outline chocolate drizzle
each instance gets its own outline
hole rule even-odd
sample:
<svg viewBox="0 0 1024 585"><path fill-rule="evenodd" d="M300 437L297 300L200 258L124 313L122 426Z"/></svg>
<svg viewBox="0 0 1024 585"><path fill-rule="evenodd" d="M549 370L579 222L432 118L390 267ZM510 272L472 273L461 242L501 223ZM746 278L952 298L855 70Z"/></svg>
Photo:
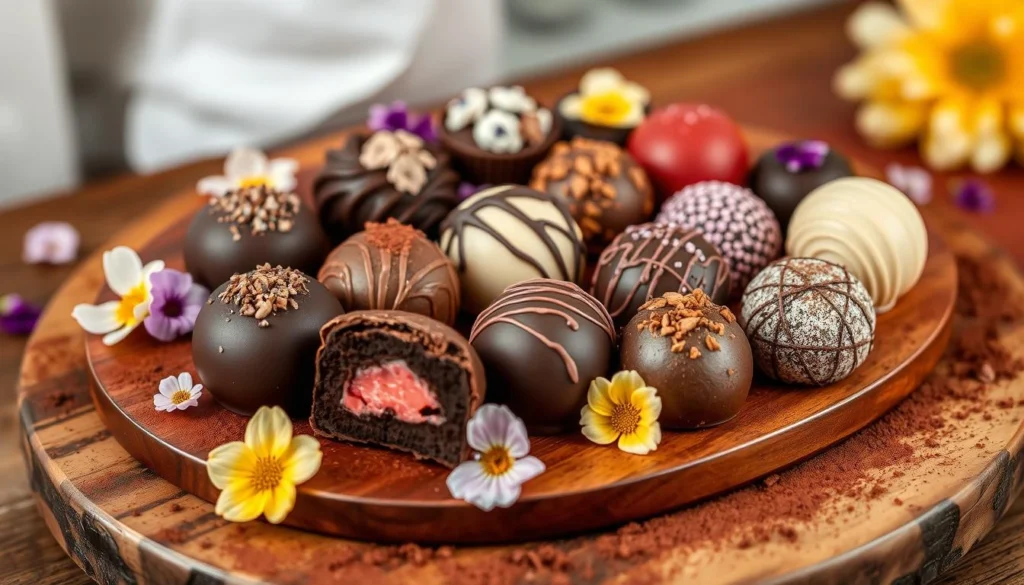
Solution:
<svg viewBox="0 0 1024 585"><path fill-rule="evenodd" d="M321 223L333 242L337 243L360 231L366 222L382 222L389 218L393 218L422 230L432 237L436 235L438 225L459 201L456 192L459 180L457 175L450 167L450 159L447 153L429 145L424 147L436 161L435 166L428 171L426 181L417 194L403 193L388 180L386 168L370 170L364 167L359 160L367 137L353 134L340 149L328 150L326 157L326 165L315 181L313 191Z"/></svg>
<svg viewBox="0 0 1024 585"><path fill-rule="evenodd" d="M497 323L506 323L519 328L531 335L547 347L555 351L565 364L567 374L573 383L580 381L577 364L564 345L549 338L545 333L532 328L515 317L519 315L554 315L564 319L566 327L576 332L580 325L576 317L592 322L599 327L615 342L614 324L605 307L575 284L566 282L541 279L535 279L510 286L499 299L479 315L472 329L469 340L471 344L483 330ZM554 305L554 307L540 306L539 303ZM569 300L562 300L556 296L566 296ZM526 305L519 308L508 309L517 305Z"/></svg>

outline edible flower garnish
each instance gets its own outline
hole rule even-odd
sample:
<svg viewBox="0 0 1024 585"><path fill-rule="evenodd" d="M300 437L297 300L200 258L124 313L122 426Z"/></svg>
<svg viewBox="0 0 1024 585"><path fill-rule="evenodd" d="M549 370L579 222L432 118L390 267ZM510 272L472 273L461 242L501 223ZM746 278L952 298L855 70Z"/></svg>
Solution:
<svg viewBox="0 0 1024 585"><path fill-rule="evenodd" d="M41 315L41 309L25 300L20 295L11 293L0 297L0 331L10 335L28 335L33 331Z"/></svg>
<svg viewBox="0 0 1024 585"><path fill-rule="evenodd" d="M924 205L932 201L932 194L933 180L931 174L924 168L913 166L904 166L897 163L890 163L886 168L886 178L890 184L904 193L918 205Z"/></svg>
<svg viewBox="0 0 1024 585"><path fill-rule="evenodd" d="M202 384L194 385L191 375L187 372L182 372L177 377L170 376L160 381L158 392L154 396L154 405L157 411L171 412L197 406L202 393Z"/></svg>
<svg viewBox="0 0 1024 585"><path fill-rule="evenodd" d="M588 403L582 409L580 422L584 436L598 444L609 444L617 440L620 450L642 456L657 449L662 437L661 429L657 420L661 413L662 403L655 388L648 386L636 371L619 371L610 381L600 376L591 383L588 393Z"/></svg>
<svg viewBox="0 0 1024 585"><path fill-rule="evenodd" d="M370 106L367 126L372 131L386 130L391 132L402 130L415 135L426 142L436 142L436 131L432 118L429 114L417 115L409 112L405 103L401 101L394 101L390 105L376 104Z"/></svg>
<svg viewBox="0 0 1024 585"><path fill-rule="evenodd" d="M817 140L805 140L785 144L777 148L775 152L777 160L784 165L788 172L794 173L821 168L830 150L828 143Z"/></svg>
<svg viewBox="0 0 1024 585"><path fill-rule="evenodd" d="M649 92L638 84L626 80L617 70L609 68L599 68L588 71L581 79L578 92L565 97L559 105L560 112L565 118L579 120L593 125L617 128L634 128L645 118L645 109L650 100Z"/></svg>
<svg viewBox="0 0 1024 585"><path fill-rule="evenodd" d="M25 233L23 248L23 261L30 264L66 264L75 260L78 253L80 238L78 231L70 224L66 222L43 222L33 227Z"/></svg>
<svg viewBox="0 0 1024 585"><path fill-rule="evenodd" d="M284 192L292 191L296 185L295 173L298 169L298 163L295 159L281 158L270 160L261 150L244 147L238 147L229 154L225 161L223 175L205 177L198 182L196 188L199 194L219 197L232 190L248 187L265 186Z"/></svg>
<svg viewBox="0 0 1024 585"><path fill-rule="evenodd" d="M990 186L984 181L977 179L967 179L954 184L953 192L955 204L962 209L972 212L983 213L991 213L995 207L995 196Z"/></svg>
<svg viewBox="0 0 1024 585"><path fill-rule="evenodd" d="M161 341L167 342L192 331L197 317L202 306L209 296L209 291L204 287L194 283L190 274L171 269L165 269L151 275L151 301L149 314L144 320L144 326L151 336Z"/></svg>
<svg viewBox="0 0 1024 585"><path fill-rule="evenodd" d="M139 256L133 249L123 246L119 246L103 254L103 268L107 284L111 290L119 296L120 300L106 302L99 305L79 304L72 310L72 315L82 328L93 334L104 334L103 341L105 345L113 345L119 342L140 325L149 313L151 299L151 274L164 269L164 262L160 260L150 262L144 266Z"/></svg>

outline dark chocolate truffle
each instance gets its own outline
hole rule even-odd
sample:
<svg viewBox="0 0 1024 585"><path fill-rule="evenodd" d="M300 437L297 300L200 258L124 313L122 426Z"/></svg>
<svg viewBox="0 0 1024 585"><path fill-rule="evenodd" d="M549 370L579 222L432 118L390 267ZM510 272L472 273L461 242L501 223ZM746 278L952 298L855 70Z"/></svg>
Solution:
<svg viewBox="0 0 1024 585"><path fill-rule="evenodd" d="M728 421L738 413L747 397L753 378L753 361L750 344L729 308L714 304L702 290L698 289L689 294L668 293L645 304L623 331L621 353L622 369L637 371L647 384L655 389L663 404L659 422L666 429L692 429L713 426Z"/></svg>
<svg viewBox="0 0 1024 585"><path fill-rule="evenodd" d="M741 319L750 341L759 367L766 375L786 383L822 386L842 380L865 361L871 350L875 331L876 315L871 298L863 284L845 268L827 261L809 258L785 258L770 265L751 282L743 296Z"/></svg>
<svg viewBox="0 0 1024 585"><path fill-rule="evenodd" d="M317 355L316 381L310 422L315 434L336 439L373 444L412 453L416 458L429 459L452 468L468 456L470 450L466 435L466 424L484 398L486 384L482 364L467 340L449 327L425 316L399 311L359 311L336 318L323 327L323 343Z"/></svg>
<svg viewBox="0 0 1024 585"><path fill-rule="evenodd" d="M768 206L774 213L785 233L795 208L809 193L828 182L854 174L849 162L825 143L818 141L803 141L781 145L762 154L748 176L748 185Z"/></svg>
<svg viewBox="0 0 1024 585"><path fill-rule="evenodd" d="M599 257L589 291L605 305L618 326L622 326L634 316L641 305L650 299L668 292L684 293L699 289L709 294L715 302L724 303L728 299L730 289L728 265L715 246L697 232L671 224L665 225L649 223L629 227L612 242Z"/></svg>
<svg viewBox="0 0 1024 585"><path fill-rule="evenodd" d="M454 323L460 304L459 284L453 265L436 244L428 240L421 231L390 218L386 224L367 223L365 230L349 238L331 252L319 273L318 280L337 297L346 311L365 310L399 310L422 314L450 325Z"/></svg>
<svg viewBox="0 0 1024 585"><path fill-rule="evenodd" d="M326 165L315 181L313 191L321 224L335 245L361 230L366 222L385 222L389 217L413 226L435 238L441 221L458 203L457 191L459 178L451 168L447 153L407 132L381 130L369 136L355 135L349 137L341 149L329 150L326 156Z"/></svg>
<svg viewBox="0 0 1024 585"><path fill-rule="evenodd" d="M612 143L576 138L569 142L559 142L553 147L550 156L534 168L530 187L553 194L564 199L582 231L589 248L596 254L627 227L649 221L654 209L654 195L645 173L624 150Z"/></svg>
<svg viewBox="0 0 1024 585"><path fill-rule="evenodd" d="M505 404L524 421L532 433L553 434L577 426L580 410L586 402L589 385L593 379L607 374L615 342L615 330L611 318L603 305L575 284L549 279L535 279L510 286L494 303L478 316L469 339L486 367L490 401Z"/></svg>
<svg viewBox="0 0 1024 585"><path fill-rule="evenodd" d="M315 274L329 251L330 245L311 210L293 193L284 192L262 185L258 185L230 191L222 196L210 198L209 205L197 212L188 230L184 245L184 257L186 268L197 282L211 289L223 284L234 274L249 271L254 266L266 263L291 267L309 274Z"/></svg>
<svg viewBox="0 0 1024 585"><path fill-rule="evenodd" d="M263 265L250 272L233 276L213 293L198 315L192 337L192 356L199 378L220 404L239 414L251 415L262 405L280 405L293 417L308 416L314 379L316 351L320 344L319 328L342 312L340 304L320 283L294 269Z"/></svg>
<svg viewBox="0 0 1024 585"><path fill-rule="evenodd" d="M444 113L439 135L440 142L451 154L456 167L467 180L475 184L526 183L534 166L541 161L560 136L561 127L550 111L542 107L519 86L506 87L496 86L488 89L468 88L458 97L449 101Z"/></svg>

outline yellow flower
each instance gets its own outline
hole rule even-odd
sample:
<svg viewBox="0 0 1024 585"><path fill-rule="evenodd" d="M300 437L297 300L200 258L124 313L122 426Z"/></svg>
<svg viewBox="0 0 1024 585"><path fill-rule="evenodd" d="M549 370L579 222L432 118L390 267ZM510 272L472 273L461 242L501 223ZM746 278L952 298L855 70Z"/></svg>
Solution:
<svg viewBox="0 0 1024 585"><path fill-rule="evenodd" d="M852 16L847 26L851 38L864 51L855 61L839 69L833 83L838 94L847 99L864 101L857 114L857 129L869 142L878 147L897 147L919 139L922 157L933 169L954 169L968 164L979 172L992 172L1004 166L1015 151L1024 161L1024 4L1016 0L898 0L902 13L888 4L870 2L861 6Z"/></svg>
<svg viewBox="0 0 1024 585"><path fill-rule="evenodd" d="M295 505L296 485L303 483L315 475L320 468L322 457L319 442L310 435L292 436L292 422L281 407L260 407L247 424L244 442L236 441L219 446L210 452L207 461L207 470L212 483L222 491L215 506L215 513L229 521L242 522L254 520L263 514L270 523L281 523Z"/></svg>
<svg viewBox="0 0 1024 585"><path fill-rule="evenodd" d="M164 261L154 261L144 265L136 251L122 245L103 253L103 268L107 283L110 289L119 296L120 300L106 302L99 305L80 304L75 306L72 312L73 317L83 329L92 334L104 334L103 341L105 345L114 345L122 340L143 322L149 312L151 301L151 275L164 269Z"/></svg>
<svg viewBox="0 0 1024 585"><path fill-rule="evenodd" d="M582 408L580 422L584 436L597 444L609 444L617 440L619 449L633 454L644 455L656 449L661 440L661 429L657 420L661 412L662 404L655 388L648 387L636 371L622 371L615 374L611 381L601 377L592 381L588 394L588 404Z"/></svg>
<svg viewBox="0 0 1024 585"><path fill-rule="evenodd" d="M593 125L617 128L634 128L645 118L645 109L650 100L648 91L636 83L626 80L617 70L606 68L589 70L582 78L580 82L579 92L566 96L559 105L560 112L567 118L580 120Z"/></svg>

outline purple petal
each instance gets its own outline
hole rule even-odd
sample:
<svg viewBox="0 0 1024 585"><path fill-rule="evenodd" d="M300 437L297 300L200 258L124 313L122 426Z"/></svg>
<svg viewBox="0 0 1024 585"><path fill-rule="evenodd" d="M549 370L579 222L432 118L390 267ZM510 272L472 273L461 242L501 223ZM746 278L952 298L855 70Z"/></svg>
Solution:
<svg viewBox="0 0 1024 585"><path fill-rule="evenodd" d="M406 129L407 117L407 109L405 103L401 101L394 101L391 105L377 104L371 105L369 109L369 115L367 123L368 128L372 131Z"/></svg>
<svg viewBox="0 0 1024 585"><path fill-rule="evenodd" d="M418 136L426 142L432 143L437 141L437 136L433 118L430 114L425 114L420 116L412 116L409 124L408 131Z"/></svg>
<svg viewBox="0 0 1024 585"><path fill-rule="evenodd" d="M168 297L184 298L189 292L193 284L193 280L190 274L172 269L165 269L151 274L150 279L154 296L159 292Z"/></svg>
<svg viewBox="0 0 1024 585"><path fill-rule="evenodd" d="M458 186L457 195L460 199L466 199L480 191L491 186L490 184L475 185L467 182L463 182Z"/></svg>
<svg viewBox="0 0 1024 585"><path fill-rule="evenodd" d="M904 193L918 205L924 205L930 202L932 198L932 188L933 180L931 174L923 168L911 166L906 167L896 163L890 163L886 168L886 176L889 183Z"/></svg>
<svg viewBox="0 0 1024 585"><path fill-rule="evenodd" d="M71 224L64 222L43 222L33 227L25 233L23 248L23 259L26 263L35 264L43 263L56 264L64 264L74 261L77 257L80 241L79 233Z"/></svg>
<svg viewBox="0 0 1024 585"><path fill-rule="evenodd" d="M830 150L829 146L826 142L817 140L807 140L780 145L776 150L775 154L778 161L785 166L788 171L794 173L821 168Z"/></svg>
<svg viewBox="0 0 1024 585"><path fill-rule="evenodd" d="M979 179L968 179L959 183L954 192L954 199L957 206L967 211L981 213L990 213L994 211L995 207L995 196L989 185L985 182Z"/></svg>
<svg viewBox="0 0 1024 585"><path fill-rule="evenodd" d="M161 341L167 342L192 331L201 306L209 296L209 292L206 288L193 283L191 274L169 269L151 275L152 291L152 301L150 307L150 313L142 323L151 336Z"/></svg>
<svg viewBox="0 0 1024 585"><path fill-rule="evenodd" d="M12 335L28 335L33 331L41 314L40 308L26 301L18 294L9 294L0 298L0 331Z"/></svg>

